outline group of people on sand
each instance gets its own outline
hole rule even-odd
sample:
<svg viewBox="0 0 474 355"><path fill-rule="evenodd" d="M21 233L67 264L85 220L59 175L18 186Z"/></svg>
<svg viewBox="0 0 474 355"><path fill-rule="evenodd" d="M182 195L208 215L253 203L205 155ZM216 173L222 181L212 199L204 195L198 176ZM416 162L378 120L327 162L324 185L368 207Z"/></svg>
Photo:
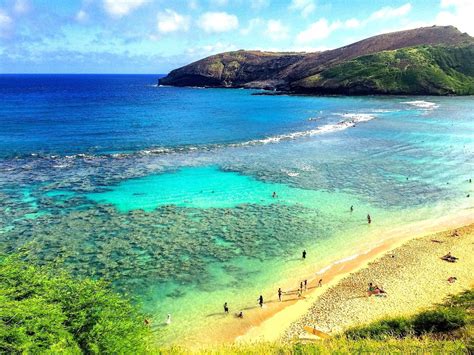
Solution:
<svg viewBox="0 0 474 355"><path fill-rule="evenodd" d="M306 279L303 281L301 281L299 287L296 292L299 299L302 297L303 291L307 291L308 287L308 280ZM295 291L284 292L280 287L277 292L278 300L281 302L283 299L283 295L286 294L294 294ZM264 299L262 295L260 295L257 300L260 307L261 308L263 308L264 303ZM228 304L229 303L225 302L223 307L224 309L224 313L227 314L229 313L229 309ZM239 318L243 318L243 311L239 311L238 313L235 313L235 316ZM302 254L302 258L305 259L307 254L306 250L303 250ZM322 285L323 279L319 279L318 283L318 287L322 287Z"/></svg>

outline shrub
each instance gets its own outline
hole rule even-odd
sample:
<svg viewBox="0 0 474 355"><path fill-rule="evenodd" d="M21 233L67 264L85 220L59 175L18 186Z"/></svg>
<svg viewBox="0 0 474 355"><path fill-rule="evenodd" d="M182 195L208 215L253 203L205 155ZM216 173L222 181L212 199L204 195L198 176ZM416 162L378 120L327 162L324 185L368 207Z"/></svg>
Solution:
<svg viewBox="0 0 474 355"><path fill-rule="evenodd" d="M386 319L378 321L366 326L356 327L348 330L345 334L347 338L352 339L367 339L365 338L382 340L388 337L392 337L401 338L413 333L413 329L411 324L409 320L400 316L399 318L394 318Z"/></svg>
<svg viewBox="0 0 474 355"><path fill-rule="evenodd" d="M454 307L439 307L439 308L422 312L415 316L413 322L413 326L415 334L419 335L430 332L449 332L465 326L467 322L467 315L464 309Z"/></svg>
<svg viewBox="0 0 474 355"><path fill-rule="evenodd" d="M64 351L68 353L140 353L145 351L148 330L143 323L143 316L128 300L111 291L104 282L87 279L78 280L65 273L54 271L50 268L31 266L17 257L0 258L0 353L28 353L59 352Z"/></svg>

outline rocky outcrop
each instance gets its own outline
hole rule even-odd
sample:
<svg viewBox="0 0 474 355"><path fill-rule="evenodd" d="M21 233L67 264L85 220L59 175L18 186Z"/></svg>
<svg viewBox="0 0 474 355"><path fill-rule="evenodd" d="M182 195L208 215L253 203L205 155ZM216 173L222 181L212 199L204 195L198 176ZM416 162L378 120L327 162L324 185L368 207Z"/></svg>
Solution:
<svg viewBox="0 0 474 355"><path fill-rule="evenodd" d="M258 88L312 94L474 94L473 73L472 47L474 43L473 38L451 26L435 26L378 35L337 49L320 52L308 53L246 51L242 50L223 53L211 56L172 71L159 82L163 85L244 88Z"/></svg>

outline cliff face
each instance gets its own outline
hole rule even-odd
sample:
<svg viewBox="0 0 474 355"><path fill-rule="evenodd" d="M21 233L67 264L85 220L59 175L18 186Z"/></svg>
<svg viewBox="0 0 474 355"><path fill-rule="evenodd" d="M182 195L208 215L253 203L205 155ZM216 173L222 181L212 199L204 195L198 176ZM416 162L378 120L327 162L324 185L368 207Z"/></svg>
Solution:
<svg viewBox="0 0 474 355"><path fill-rule="evenodd" d="M170 72L165 78L160 79L160 84L179 86L235 87L259 88L283 90L296 93L319 94L435 94L439 95L452 94L474 94L474 38L462 33L452 26L440 27L435 26L379 35L334 50L312 53L277 53L254 51L238 51L223 53L211 56Z"/></svg>

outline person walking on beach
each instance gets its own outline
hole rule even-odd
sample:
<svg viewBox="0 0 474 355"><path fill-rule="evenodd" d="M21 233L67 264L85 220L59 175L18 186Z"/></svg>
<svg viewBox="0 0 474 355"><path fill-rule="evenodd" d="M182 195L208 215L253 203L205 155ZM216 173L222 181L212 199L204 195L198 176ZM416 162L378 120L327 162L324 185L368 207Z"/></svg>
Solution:
<svg viewBox="0 0 474 355"><path fill-rule="evenodd" d="M369 224L371 224L371 217L369 213L367 216L368 225Z"/></svg>
<svg viewBox="0 0 474 355"><path fill-rule="evenodd" d="M280 287L278 290L278 296L280 303L282 300L282 291Z"/></svg>
<svg viewBox="0 0 474 355"><path fill-rule="evenodd" d="M224 309L224 311L227 315L229 312L229 310L227 302L225 302L223 307Z"/></svg>
<svg viewBox="0 0 474 355"><path fill-rule="evenodd" d="M306 250L303 250L302 254L302 258L305 259L306 257L306 253L307 255Z"/></svg>
<svg viewBox="0 0 474 355"><path fill-rule="evenodd" d="M258 299L259 304L261 308L263 308L263 304L264 302L263 297L261 294L260 297Z"/></svg>
<svg viewBox="0 0 474 355"><path fill-rule="evenodd" d="M304 280L304 289L306 292L307 288L307 280Z"/></svg>
<svg viewBox="0 0 474 355"><path fill-rule="evenodd" d="M302 293L303 289L303 282L300 282L300 287L299 289Z"/></svg>
<svg viewBox="0 0 474 355"><path fill-rule="evenodd" d="M324 280L320 279L318 283L318 287L322 287L322 281Z"/></svg>

